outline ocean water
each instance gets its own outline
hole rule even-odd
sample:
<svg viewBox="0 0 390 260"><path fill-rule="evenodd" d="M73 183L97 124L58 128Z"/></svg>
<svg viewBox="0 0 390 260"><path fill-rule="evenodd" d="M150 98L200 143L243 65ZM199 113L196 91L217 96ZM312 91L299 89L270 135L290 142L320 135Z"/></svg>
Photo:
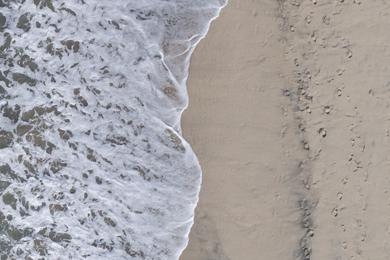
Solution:
<svg viewBox="0 0 390 260"><path fill-rule="evenodd" d="M206 34L210 23L219 13L226 1L219 0L0 0L0 233L0 259L177 259L187 243L201 182L201 172L197 159L190 146L181 136L180 117L188 102L186 86L190 56L195 46Z"/></svg>

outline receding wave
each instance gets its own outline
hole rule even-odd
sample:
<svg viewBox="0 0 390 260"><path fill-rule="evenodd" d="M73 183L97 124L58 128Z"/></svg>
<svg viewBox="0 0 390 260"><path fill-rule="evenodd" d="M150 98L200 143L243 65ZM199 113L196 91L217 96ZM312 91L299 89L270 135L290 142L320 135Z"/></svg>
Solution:
<svg viewBox="0 0 390 260"><path fill-rule="evenodd" d="M0 259L177 259L187 242L201 181L201 172L197 159L188 143L181 136L180 117L188 102L186 86L190 56L195 46L207 32L210 23L217 15L225 3L220 0L0 0L0 144Z"/></svg>

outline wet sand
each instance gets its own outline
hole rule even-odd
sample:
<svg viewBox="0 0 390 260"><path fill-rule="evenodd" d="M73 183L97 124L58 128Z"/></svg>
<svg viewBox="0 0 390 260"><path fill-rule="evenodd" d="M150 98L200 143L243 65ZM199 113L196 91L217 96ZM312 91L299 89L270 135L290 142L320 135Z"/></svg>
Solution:
<svg viewBox="0 0 390 260"><path fill-rule="evenodd" d="M277 7L276 1L233 1L223 11L221 15L214 23L206 39L198 46L192 61L189 83L190 105L183 118L183 127L184 135L192 145L199 158L203 171L203 184L194 227L190 237L190 244L183 256L183 260L234 259L286 259L293 254L288 250L296 247L302 234L300 226L295 224L299 218L299 212L296 208L297 196L292 196L294 187L300 187L296 180L298 174L299 144L293 131L286 131L293 128L294 121L289 110L288 100L282 95L283 89L291 84L289 76L282 73L291 70L282 66L289 65L284 59L279 26L279 19L275 14Z"/></svg>
<svg viewBox="0 0 390 260"><path fill-rule="evenodd" d="M181 259L186 260L333 259L338 260L351 259L390 260L390 157L390 64L390 2L375 0L283 1L267 0L232 0L214 23L206 39L198 46L192 59L189 86L190 105L183 118L183 132L197 154L203 169L203 185L189 244Z"/></svg>

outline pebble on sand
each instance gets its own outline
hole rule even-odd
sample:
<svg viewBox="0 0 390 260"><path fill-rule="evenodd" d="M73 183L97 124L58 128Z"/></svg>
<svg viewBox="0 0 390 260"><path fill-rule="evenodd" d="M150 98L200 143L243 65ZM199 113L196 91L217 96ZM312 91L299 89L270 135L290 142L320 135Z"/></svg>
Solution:
<svg viewBox="0 0 390 260"><path fill-rule="evenodd" d="M319 135L324 138L327 136L327 130L324 128L320 128L318 131Z"/></svg>
<svg viewBox="0 0 390 260"><path fill-rule="evenodd" d="M331 111L331 107L327 105L327 106L324 107L324 110L323 110L325 114L330 114Z"/></svg>
<svg viewBox="0 0 390 260"><path fill-rule="evenodd" d="M351 50L348 50L346 55L347 55L348 58L352 58L353 55Z"/></svg>

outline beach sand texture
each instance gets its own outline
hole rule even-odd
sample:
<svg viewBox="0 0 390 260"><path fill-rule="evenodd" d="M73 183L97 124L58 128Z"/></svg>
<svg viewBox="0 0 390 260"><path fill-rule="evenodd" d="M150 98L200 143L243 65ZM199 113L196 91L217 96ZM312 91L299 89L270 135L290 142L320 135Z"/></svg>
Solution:
<svg viewBox="0 0 390 260"><path fill-rule="evenodd" d="M207 37L197 48L192 60L189 82L190 105L183 118L183 132L197 154L203 169L203 185L189 244L181 260L273 260L287 259L383 260L390 259L390 144L390 31L390 2L381 0L278 0L230 0L229 4L213 24Z"/></svg>

